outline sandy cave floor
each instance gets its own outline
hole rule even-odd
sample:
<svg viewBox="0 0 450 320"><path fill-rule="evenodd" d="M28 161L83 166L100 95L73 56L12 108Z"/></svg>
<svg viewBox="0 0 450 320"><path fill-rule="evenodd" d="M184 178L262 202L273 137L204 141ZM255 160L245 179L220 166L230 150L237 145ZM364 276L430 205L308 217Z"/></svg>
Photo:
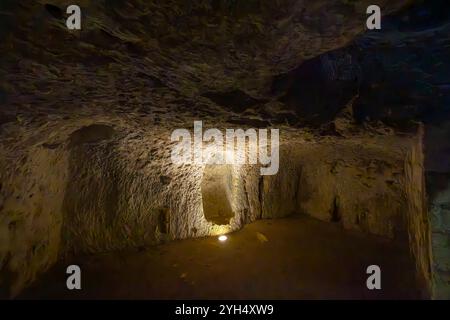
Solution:
<svg viewBox="0 0 450 320"><path fill-rule="evenodd" d="M413 274L414 266L408 254L408 249L384 239L355 232L344 231L338 224L322 222L302 215L283 219L257 221L230 235L226 242L221 243L214 237L176 241L140 250L84 256L57 264L19 297L26 299L58 298L65 299L246 299L373 299L418 298ZM78 264L82 270L82 291L68 291L65 286L66 277L65 269L69 263ZM382 272L382 291L369 291L366 287L366 267L371 264L380 265ZM263 241L258 233L263 234L269 241Z"/></svg>

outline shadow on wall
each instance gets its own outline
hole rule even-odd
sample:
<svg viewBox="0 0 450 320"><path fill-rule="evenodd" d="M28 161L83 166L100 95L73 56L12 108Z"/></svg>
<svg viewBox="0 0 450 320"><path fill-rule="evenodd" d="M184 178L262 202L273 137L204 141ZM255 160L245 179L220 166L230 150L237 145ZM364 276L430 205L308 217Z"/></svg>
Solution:
<svg viewBox="0 0 450 320"><path fill-rule="evenodd" d="M333 120L336 116L358 92L360 78L361 78L359 65L354 59L350 53L350 49L341 49L320 56L305 62L295 69L287 73L275 77L273 81L271 90L273 95L280 97L280 101L294 111L300 121L296 125L321 125Z"/></svg>
<svg viewBox="0 0 450 320"><path fill-rule="evenodd" d="M438 299L450 299L450 158L449 154L450 146L450 124L445 123L440 125L434 125L428 124L426 128L425 151L426 153L425 166L427 190L428 200L427 198L431 221L431 228L433 259L434 285L434 297Z"/></svg>

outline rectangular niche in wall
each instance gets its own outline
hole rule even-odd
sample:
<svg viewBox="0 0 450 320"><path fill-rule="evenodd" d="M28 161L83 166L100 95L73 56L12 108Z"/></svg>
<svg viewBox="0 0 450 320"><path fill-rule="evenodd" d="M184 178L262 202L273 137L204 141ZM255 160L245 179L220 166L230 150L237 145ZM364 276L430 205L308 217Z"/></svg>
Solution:
<svg viewBox="0 0 450 320"><path fill-rule="evenodd" d="M231 204L232 177L233 169L231 165L207 165L204 170L201 186L203 209L204 215L207 221L209 221L219 225L229 224L230 220L234 215Z"/></svg>

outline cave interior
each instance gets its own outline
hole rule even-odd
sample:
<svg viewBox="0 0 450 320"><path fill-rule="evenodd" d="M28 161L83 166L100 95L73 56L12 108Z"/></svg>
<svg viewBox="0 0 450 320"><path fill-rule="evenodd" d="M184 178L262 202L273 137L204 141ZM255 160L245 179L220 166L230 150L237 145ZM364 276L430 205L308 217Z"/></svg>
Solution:
<svg viewBox="0 0 450 320"><path fill-rule="evenodd" d="M82 12L82 30L67 30L65 9L72 1L61 0L0 1L0 297L34 299L57 298L118 299L450 299L450 3L446 0L415 1L401 0L378 0L383 13L382 30L366 30L366 10L371 0L299 0L99 1L77 0ZM260 163L221 164L207 163L174 164L171 155L176 142L170 139L174 129L193 130L195 121L202 121L205 130L279 129L279 163L276 174L263 175ZM83 290L66 290L66 267L78 264L83 274ZM366 268L377 264L382 271L382 290L368 290ZM212 151L207 142L201 147L204 155ZM227 235L226 241L217 241L220 235Z"/></svg>

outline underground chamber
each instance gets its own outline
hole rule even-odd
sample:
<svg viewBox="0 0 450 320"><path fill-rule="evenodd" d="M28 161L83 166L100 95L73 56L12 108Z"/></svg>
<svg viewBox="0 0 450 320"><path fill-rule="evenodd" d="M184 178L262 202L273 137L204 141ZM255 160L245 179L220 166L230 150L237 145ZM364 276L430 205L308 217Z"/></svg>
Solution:
<svg viewBox="0 0 450 320"><path fill-rule="evenodd" d="M6 299L344 299L449 299L450 162L449 89L449 17L442 1L381 1L382 30L367 30L367 1L318 0L314 1L173 1L163 5L154 1L82 1L81 30L67 28L67 7L64 1L30 1L18 4L8 0L0 3L1 20L0 113L0 297ZM240 159L234 163L212 163L212 151L222 150L226 158ZM80 290L74 272L81 269Z"/></svg>
<svg viewBox="0 0 450 320"><path fill-rule="evenodd" d="M280 168L276 175L261 175L259 165L238 165L216 164L164 167L164 154L158 161L159 169L140 170L122 165L123 156L128 162L131 153L120 154L120 146L109 136L101 134L102 140L92 139L67 150L78 162L66 161L67 181L60 186L65 189L65 198L61 205L61 224L55 224L53 232L64 236L53 240L58 242L57 253L42 243L41 256L35 254L26 258L36 262L18 269L11 279L24 279L16 295L26 298L46 297L117 298L125 297L146 298L202 298L228 296L240 298L424 298L429 297L430 275L429 271L430 253L423 245L429 235L424 200L421 143L421 134L406 137L374 138L360 137L350 140L293 141L289 139L280 145ZM65 289L67 277L65 270L71 264L81 265L90 287L75 295ZM366 289L367 267L377 264L383 271L383 294ZM43 268L35 260L56 253L51 264ZM27 279L32 271L21 274L26 269L36 268L33 279ZM26 224L19 221L15 228L25 230ZM226 241L218 241L219 235L227 235Z"/></svg>

